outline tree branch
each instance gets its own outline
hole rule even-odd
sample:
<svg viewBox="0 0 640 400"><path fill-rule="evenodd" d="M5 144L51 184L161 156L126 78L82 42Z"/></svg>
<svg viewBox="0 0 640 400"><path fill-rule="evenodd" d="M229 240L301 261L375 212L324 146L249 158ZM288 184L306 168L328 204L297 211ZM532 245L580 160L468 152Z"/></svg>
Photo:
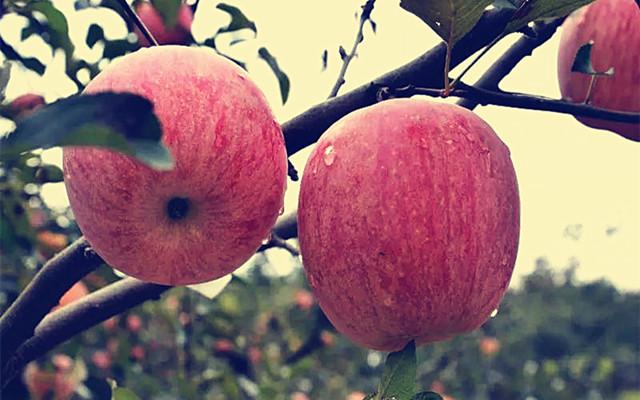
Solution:
<svg viewBox="0 0 640 400"><path fill-rule="evenodd" d="M52 308L58 304L61 296L83 277L100 266L103 262L91 248L84 238L80 238L46 263L5 313L0 317L0 337L2 341L0 345L0 354L3 359L12 354L25 341L33 335L34 330L38 324ZM3 373L1 379L5 377Z"/></svg>
<svg viewBox="0 0 640 400"><path fill-rule="evenodd" d="M364 26L367 20L369 20L375 4L375 0L367 0L365 4L362 7L362 12L360 16L358 29L354 43L350 52L342 57L343 64L340 71L337 79L328 97L331 98L335 97L338 93L340 88L345 82L345 77L349 64L356 55L357 48L364 38L363 31Z"/></svg>
<svg viewBox="0 0 640 400"><path fill-rule="evenodd" d="M450 92L449 96L465 98L482 105L498 105L506 107L561 113L594 118L604 119L619 122L640 124L640 113L614 111L595 107L585 104L568 102L545 97L509 92L488 90L460 83ZM425 95L433 97L445 97L441 89L415 87L410 85L405 87L395 89L391 88L385 91L391 97L410 97L414 95Z"/></svg>
<svg viewBox="0 0 640 400"><path fill-rule="evenodd" d="M19 348L6 362L2 369L3 387L16 376L27 363L37 358L70 338L91 327L113 316L121 313L150 299L159 299L161 294L171 287L143 282L133 278L125 278L104 288L87 295L83 299L66 306L45 317L35 330L35 335L22 344ZM28 311L20 316L29 316Z"/></svg>

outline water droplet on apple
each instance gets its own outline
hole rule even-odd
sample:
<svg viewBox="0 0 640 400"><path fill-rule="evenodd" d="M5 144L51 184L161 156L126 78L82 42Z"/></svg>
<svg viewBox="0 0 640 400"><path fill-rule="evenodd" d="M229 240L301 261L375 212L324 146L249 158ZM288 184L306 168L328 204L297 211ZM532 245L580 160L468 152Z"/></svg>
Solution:
<svg viewBox="0 0 640 400"><path fill-rule="evenodd" d="M383 304L388 307L392 305L392 301L391 297L387 297L383 300Z"/></svg>
<svg viewBox="0 0 640 400"><path fill-rule="evenodd" d="M270 242L272 237L271 233L269 233L269 234L266 238L261 241L262 245L266 245Z"/></svg>
<svg viewBox="0 0 640 400"><path fill-rule="evenodd" d="M325 148L323 158L324 164L327 166L331 166L334 162L336 157L335 152L333 146L330 145Z"/></svg>
<svg viewBox="0 0 640 400"><path fill-rule="evenodd" d="M498 308L494 309L490 315L491 319L492 318L496 317L498 313L498 309L496 309Z"/></svg>
<svg viewBox="0 0 640 400"><path fill-rule="evenodd" d="M284 213L285 209L284 204L280 207L278 214L280 216L282 216Z"/></svg>

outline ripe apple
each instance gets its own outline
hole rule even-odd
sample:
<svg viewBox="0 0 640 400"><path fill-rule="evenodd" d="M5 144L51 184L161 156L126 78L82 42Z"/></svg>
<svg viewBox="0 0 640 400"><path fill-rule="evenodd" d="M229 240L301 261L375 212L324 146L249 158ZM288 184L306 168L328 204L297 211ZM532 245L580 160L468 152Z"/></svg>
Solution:
<svg viewBox="0 0 640 400"><path fill-rule="evenodd" d="M45 104L45 100L42 96L31 93L27 93L29 94L24 94L14 99L10 104L11 113L16 117L19 118L25 117L33 112L38 108Z"/></svg>
<svg viewBox="0 0 640 400"><path fill-rule="evenodd" d="M71 206L80 229L96 252L109 264L125 273L143 280L167 285L183 285L209 281L230 273L250 258L268 234L283 205L287 170L287 159L282 132L263 95L242 69L209 49L180 46L160 46L139 50L110 65L87 86L84 92L125 91L144 96L153 102L155 111L164 129L163 141L173 154L177 166L171 171L156 171L123 154L92 147L66 147L63 152L64 177Z"/></svg>
<svg viewBox="0 0 640 400"><path fill-rule="evenodd" d="M578 103L586 100L591 77L585 74L571 71L572 66L578 49L585 44L593 42L591 58L595 71L602 72L614 67L614 75L598 77L591 93L590 104L595 106L619 111L640 112L640 8L635 0L597 0L572 14L563 24L558 57L558 76L561 93L564 99ZM576 118L589 127L609 130L635 141L640 141L640 124L622 123L582 117Z"/></svg>
<svg viewBox="0 0 640 400"><path fill-rule="evenodd" d="M141 1L136 5L135 10L140 19L160 45L171 44L182 45L187 44L189 38L193 17L193 13L190 7L183 3L178 10L177 21L174 27L167 27L161 15L154 5L147 1ZM136 28L135 32L138 37L140 45L144 47L148 47L152 45L145 37L140 30Z"/></svg>
<svg viewBox="0 0 640 400"><path fill-rule="evenodd" d="M378 350L398 351L413 339L419 344L445 339L478 328L497 307L507 288L515 263L519 233L519 198L516 178L508 149L485 122L471 112L458 106L415 99L394 99L353 112L330 127L319 140L306 165L301 184L298 215L300 246L307 277L320 306L337 329L359 345Z"/></svg>

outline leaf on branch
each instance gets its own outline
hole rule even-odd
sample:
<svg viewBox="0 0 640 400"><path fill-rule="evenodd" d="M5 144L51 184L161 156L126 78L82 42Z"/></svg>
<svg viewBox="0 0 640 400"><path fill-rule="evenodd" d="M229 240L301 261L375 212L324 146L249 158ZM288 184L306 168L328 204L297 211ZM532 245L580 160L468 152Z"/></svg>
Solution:
<svg viewBox="0 0 640 400"><path fill-rule="evenodd" d="M606 76L612 76L614 73L614 68L612 67L607 70L608 71L600 72L596 71L593 67L591 56L592 46L593 48L593 42L589 42L581 46L578 50L575 57L574 61L572 65L571 71L585 74L589 75Z"/></svg>
<svg viewBox="0 0 640 400"><path fill-rule="evenodd" d="M152 2L153 4L159 12L168 30L176 26L178 20L178 16L179 10L182 4L181 0L153 0Z"/></svg>
<svg viewBox="0 0 640 400"><path fill-rule="evenodd" d="M401 0L400 5L405 10L410 12L420 18L436 32L442 39L450 45L453 45L474 27L483 14L486 7L492 3L492 0Z"/></svg>
<svg viewBox="0 0 640 400"><path fill-rule="evenodd" d="M197 292L211 300L218 296L231 281L233 276L232 274L228 274L218 279L211 281L203 283L192 285L187 286L188 288Z"/></svg>
<svg viewBox="0 0 640 400"><path fill-rule="evenodd" d="M159 121L153 112L153 106L146 98L128 93L102 93L93 95L73 96L42 107L37 111L25 118L17 121L17 128L10 134L0 139L0 160L8 160L26 151L41 148L45 149L58 146L93 146L109 148L134 157L155 169L164 170L173 168L173 160L168 150L160 141L162 133Z"/></svg>
<svg viewBox="0 0 640 400"><path fill-rule="evenodd" d="M415 342L411 341L401 351L390 353L386 360L381 381L379 384L375 399L380 400L394 398L397 400L410 400L415 391L416 369L416 349Z"/></svg>
<svg viewBox="0 0 640 400"><path fill-rule="evenodd" d="M443 397L437 393L430 391L424 391L426 392L421 392L414 395L411 399L412 400L443 400Z"/></svg>
<svg viewBox="0 0 640 400"><path fill-rule="evenodd" d="M341 58L343 61L347 58L347 54L346 51L343 46L339 46L339 54Z"/></svg>
<svg viewBox="0 0 640 400"><path fill-rule="evenodd" d="M236 31L244 29L248 29L254 32L254 34L257 34L257 29L255 23L246 17L246 15L238 8L234 6L223 3L220 3L215 7L227 13L231 16L231 20L229 24L225 27L220 28L216 34Z"/></svg>
<svg viewBox="0 0 640 400"><path fill-rule="evenodd" d="M86 43L89 48L93 48L94 45L99 41L104 40L104 31L102 27L97 24L91 24L88 29L86 39Z"/></svg>
<svg viewBox="0 0 640 400"><path fill-rule="evenodd" d="M278 80L283 104L287 101L289 93L290 87L290 82L288 76L282 71L278 65L277 61L270 53L265 47L261 47L258 51L259 57L265 61L270 67L276 76Z"/></svg>
<svg viewBox="0 0 640 400"><path fill-rule="evenodd" d="M49 38L48 42L52 47L52 51L58 48L62 48L69 57L73 53L74 47L69 37L68 24L66 18L63 13L56 8L50 1L34 1L29 3L25 6L24 11L29 13L38 12L42 13L45 17L47 21L46 27L49 34ZM29 18L32 15L25 15Z"/></svg>
<svg viewBox="0 0 640 400"><path fill-rule="evenodd" d="M527 26L529 23L545 19L551 19L566 16L575 10L592 2L594 0L524 0L526 1L509 23L505 29L505 33L515 32Z"/></svg>

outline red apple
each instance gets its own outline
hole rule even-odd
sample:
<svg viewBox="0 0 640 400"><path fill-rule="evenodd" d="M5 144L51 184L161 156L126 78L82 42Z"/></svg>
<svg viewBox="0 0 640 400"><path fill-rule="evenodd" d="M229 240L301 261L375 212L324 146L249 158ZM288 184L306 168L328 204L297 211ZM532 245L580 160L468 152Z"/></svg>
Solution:
<svg viewBox="0 0 640 400"><path fill-rule="evenodd" d="M613 66L615 75L598 77L591 93L590 104L595 106L619 111L640 112L640 8L635 0L598 0L593 3L576 11L563 23L558 58L558 76L561 93L564 99L580 103L586 100L591 77L585 74L571 71L577 51L583 45L593 41L591 56L594 69L599 72L604 72ZM640 124L622 123L582 117L576 117L579 121L591 127L610 130L634 141L640 141Z"/></svg>
<svg viewBox="0 0 640 400"><path fill-rule="evenodd" d="M136 13L152 35L158 42L158 44L187 44L191 30L191 24L193 21L193 13L188 5L182 4L178 10L176 25L168 29L160 13L153 4L147 1L141 1L135 7ZM134 31L141 46L148 47L152 45L137 27Z"/></svg>
<svg viewBox="0 0 640 400"><path fill-rule="evenodd" d="M18 118L24 117L30 114L40 107L45 104L45 100L42 96L30 93L24 94L14 99L10 104L11 112Z"/></svg>
<svg viewBox="0 0 640 400"><path fill-rule="evenodd" d="M173 155L177 166L171 171L156 171L123 154L92 147L68 147L64 149L64 166L65 182L71 206L78 224L89 243L107 263L129 275L147 281L171 285L184 285L212 280L230 273L250 258L270 231L283 204L287 170L287 159L282 132L263 95L242 69L209 49L178 46L161 46L139 50L110 65L87 86L85 93L109 91L128 91L151 99L164 131L163 140Z"/></svg>
<svg viewBox="0 0 640 400"><path fill-rule="evenodd" d="M485 122L471 112L458 106L414 99L394 99L353 112L330 127L319 140L306 165L301 184L298 215L300 246L307 277L320 306L337 329L359 345L378 350L390 351L399 350L412 340L420 344L448 338L478 328L497 307L507 288L515 263L519 233L519 199L516 178L508 149Z"/></svg>
<svg viewBox="0 0 640 400"><path fill-rule="evenodd" d="M182 45L187 44L189 38L193 16L191 8L187 4L182 4L178 10L177 21L175 26L168 28L162 16L154 6L154 5L147 1L141 1L136 5L135 10L140 19L148 29L157 42L162 45L171 44ZM151 44L145 37L139 29L135 28L135 32L138 37L140 45L148 48Z"/></svg>

